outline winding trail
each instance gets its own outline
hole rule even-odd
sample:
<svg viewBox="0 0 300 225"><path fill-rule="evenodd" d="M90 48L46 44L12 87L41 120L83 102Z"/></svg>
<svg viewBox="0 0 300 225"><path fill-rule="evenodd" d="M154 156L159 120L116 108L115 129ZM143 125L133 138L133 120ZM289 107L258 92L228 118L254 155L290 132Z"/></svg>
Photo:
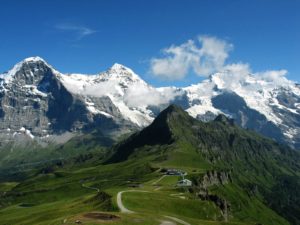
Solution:
<svg viewBox="0 0 300 225"><path fill-rule="evenodd" d="M161 181L163 178L167 176L168 175L164 175L157 180L152 183L152 185L154 185Z"/></svg>
<svg viewBox="0 0 300 225"><path fill-rule="evenodd" d="M163 216L174 221L180 224L185 225L192 225L182 220L175 217L169 216Z"/></svg>
<svg viewBox="0 0 300 225"><path fill-rule="evenodd" d="M176 225L174 222L168 221L161 221L160 225Z"/></svg>
<svg viewBox="0 0 300 225"><path fill-rule="evenodd" d="M135 212L128 209L123 205L122 198L122 194L128 192L137 192L150 193L149 191L135 190L129 190L127 191L121 191L117 193L117 204L119 208L122 213L126 213L130 214L135 213ZM163 216L166 218L174 221L182 225L192 225L182 220L175 217L169 216ZM159 225L175 225L175 223L170 221L161 221L163 222Z"/></svg>
<svg viewBox="0 0 300 225"><path fill-rule="evenodd" d="M154 191L157 191L163 188L161 186L156 188L155 187Z"/></svg>
<svg viewBox="0 0 300 225"><path fill-rule="evenodd" d="M128 192L126 191L120 191L122 192L118 192L117 197L117 203L118 207L122 213L134 213L133 211L129 210L123 205L122 199L122 195L124 192Z"/></svg>
<svg viewBox="0 0 300 225"><path fill-rule="evenodd" d="M134 190L129 190L127 191L122 191L118 192L117 197L117 203L118 207L122 213L135 213L135 212L128 209L123 205L122 198L122 194L128 192L148 192L150 191Z"/></svg>
<svg viewBox="0 0 300 225"><path fill-rule="evenodd" d="M83 183L81 186L84 188L85 188L97 191L98 194L100 191L100 189L95 187L91 187L87 186Z"/></svg>

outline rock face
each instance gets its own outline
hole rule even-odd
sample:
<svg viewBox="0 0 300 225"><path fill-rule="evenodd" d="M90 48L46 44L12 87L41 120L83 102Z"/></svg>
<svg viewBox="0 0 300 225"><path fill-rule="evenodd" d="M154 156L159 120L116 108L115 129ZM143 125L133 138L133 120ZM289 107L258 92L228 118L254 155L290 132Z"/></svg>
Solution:
<svg viewBox="0 0 300 225"><path fill-rule="evenodd" d="M244 76L243 80L234 80L234 75L227 71L214 74L201 83L184 88L169 87L155 88L149 85L130 69L119 64L115 64L105 72L95 75L71 74L63 74L57 71L41 58L37 57L28 58L17 64L8 72L0 75L0 138L2 143L14 140L32 139L39 141L59 140L64 141L75 133L87 131L97 127L105 133L114 135L142 128L150 124L159 113L170 104L178 104L192 116L201 120L206 121L215 119L217 115L224 114L238 124L245 128L251 129L296 148L300 148L300 86L283 78L283 82L279 83L259 76L249 74Z"/></svg>
<svg viewBox="0 0 300 225"><path fill-rule="evenodd" d="M217 186L221 185L225 185L231 182L232 182L230 174L226 171L217 171L213 170L215 171L208 171L202 176L198 177L198 179L193 183L195 184L192 191L193 192L202 200L208 200L214 202L215 205L220 208L221 211L225 221L227 221L230 212L231 206L229 202L225 199L215 194L211 194L208 189L210 187L215 185Z"/></svg>
<svg viewBox="0 0 300 225"><path fill-rule="evenodd" d="M199 183L199 185L198 186L204 189L206 189L211 186L216 185L224 185L230 182L231 182L231 178L229 173L225 171L207 171L202 178L198 181Z"/></svg>
<svg viewBox="0 0 300 225"><path fill-rule="evenodd" d="M34 139L40 141L52 141L55 136L70 133L92 129L98 127L105 132L110 132L125 128L133 129L135 126L122 120L119 112L110 99L106 97L94 98L89 99L84 96L75 94L68 91L62 82L62 75L56 71L43 60L36 57L34 58L29 58L16 65L12 70L3 76L1 80L0 97L0 130L2 138L8 142L14 140ZM96 105L98 111L103 110L103 113L96 113L91 110L88 110Z"/></svg>

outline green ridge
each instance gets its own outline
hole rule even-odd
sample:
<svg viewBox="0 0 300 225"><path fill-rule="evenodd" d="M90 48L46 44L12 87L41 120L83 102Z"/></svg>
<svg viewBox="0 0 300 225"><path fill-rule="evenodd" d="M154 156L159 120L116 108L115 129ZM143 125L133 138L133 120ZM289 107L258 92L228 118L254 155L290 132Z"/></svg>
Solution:
<svg viewBox="0 0 300 225"><path fill-rule="evenodd" d="M176 217L191 224L265 224L300 224L300 210L299 206L300 192L300 153L257 134L237 127L233 121L222 115L218 116L215 121L204 123L194 119L179 107L171 105L160 114L151 125L121 141L108 150L103 150L94 133L89 134L87 141L73 140L61 147L66 151L75 152L77 148L85 149L80 156L70 158L62 164L52 164L48 170L37 168L30 173L23 173L23 179L0 183L0 219L5 224L58 224L62 223L73 224L77 219L86 224L102 224L101 220L84 218L84 214L91 212L104 212L118 216L118 220L110 221L110 224L160 224L159 221L166 220L165 215ZM163 176L162 172L168 168L176 168L187 172L186 178L193 182L193 186L186 188L175 188L176 182L181 178L177 176ZM124 205L136 213L124 214L118 211L116 196L118 191L135 190L148 192L125 192L122 197ZM94 152L88 157L84 156L89 152Z"/></svg>

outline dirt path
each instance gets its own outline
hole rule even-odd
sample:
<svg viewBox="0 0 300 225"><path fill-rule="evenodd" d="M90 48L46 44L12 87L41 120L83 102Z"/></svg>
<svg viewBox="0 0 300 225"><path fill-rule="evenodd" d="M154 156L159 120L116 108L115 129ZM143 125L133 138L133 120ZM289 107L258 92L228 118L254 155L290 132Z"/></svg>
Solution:
<svg viewBox="0 0 300 225"><path fill-rule="evenodd" d="M98 188L86 186L85 184L80 185L84 188L85 188L97 191L98 194L100 191L100 189Z"/></svg>
<svg viewBox="0 0 300 225"><path fill-rule="evenodd" d="M129 192L127 191L120 191L122 192L118 192L117 197L117 203L118 207L122 213L134 213L133 211L129 210L123 205L122 198L122 194L126 192Z"/></svg>
<svg viewBox="0 0 300 225"><path fill-rule="evenodd" d="M160 225L176 225L176 223L169 221L161 221Z"/></svg>
<svg viewBox="0 0 300 225"><path fill-rule="evenodd" d="M126 191L122 191L118 192L117 197L117 204L119 208L122 213L135 213L135 212L128 209L123 205L122 198L122 194L128 192L140 192L149 193L149 191L135 190L130 190ZM192 225L182 220L175 217L169 216L164 216L164 217L174 221L182 225ZM161 221L163 222L159 225L175 225L177 224L171 221Z"/></svg>
<svg viewBox="0 0 300 225"><path fill-rule="evenodd" d="M157 191L163 188L161 186L156 188L155 187L154 191Z"/></svg>
<svg viewBox="0 0 300 225"><path fill-rule="evenodd" d="M118 192L117 197L117 204L119 208L122 213L133 213L135 212L128 209L123 205L122 198L122 194L128 192L142 192L146 193L150 191L134 190L127 190L129 191L124 191Z"/></svg>
<svg viewBox="0 0 300 225"><path fill-rule="evenodd" d="M167 176L168 175L164 175L157 180L152 183L152 185L154 185L161 181L163 178Z"/></svg>
<svg viewBox="0 0 300 225"><path fill-rule="evenodd" d="M185 225L192 225L182 220L175 217L167 216L163 216L174 221L180 224Z"/></svg>

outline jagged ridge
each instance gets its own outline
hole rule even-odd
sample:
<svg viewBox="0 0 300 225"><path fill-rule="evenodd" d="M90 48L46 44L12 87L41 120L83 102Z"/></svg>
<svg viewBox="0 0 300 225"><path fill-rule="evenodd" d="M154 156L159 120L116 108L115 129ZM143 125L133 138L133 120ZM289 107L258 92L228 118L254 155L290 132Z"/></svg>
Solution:
<svg viewBox="0 0 300 225"><path fill-rule="evenodd" d="M183 88L168 87L162 88L155 88L149 85L130 69L120 64L115 64L105 72L94 75L72 74L61 74L39 57L31 57L20 62L9 72L0 75L0 126L2 136L6 137L9 129L11 136L15 133L20 134L19 130L24 127L36 137L41 137L68 132L72 133L76 130L82 131L88 127L103 126L103 133L109 133L117 131L123 133L144 127L150 124L157 114L170 104L174 103L181 105L191 116L205 121L214 119L220 113L232 118L242 127L251 129L297 148L300 142L300 89L295 83L285 80L280 84L250 74L245 77L243 81L237 81L229 71L221 72L213 75L208 79L198 84ZM45 99L53 99L52 105L58 108L65 108L63 112L50 113L52 117L44 116L40 118L39 114L45 114L48 110L48 103ZM13 116L14 120L10 120L5 117L13 113L13 109L19 98L11 94L16 90L24 101L28 99L26 104L18 104L18 108ZM59 121L64 122L57 116L62 115L71 115L72 120L57 129L52 129L53 125ZM31 114L40 119L30 125L26 116ZM60 97L52 95L58 88L65 91ZM225 80L231 80L235 85L228 85ZM72 110L72 114L67 112Z"/></svg>

